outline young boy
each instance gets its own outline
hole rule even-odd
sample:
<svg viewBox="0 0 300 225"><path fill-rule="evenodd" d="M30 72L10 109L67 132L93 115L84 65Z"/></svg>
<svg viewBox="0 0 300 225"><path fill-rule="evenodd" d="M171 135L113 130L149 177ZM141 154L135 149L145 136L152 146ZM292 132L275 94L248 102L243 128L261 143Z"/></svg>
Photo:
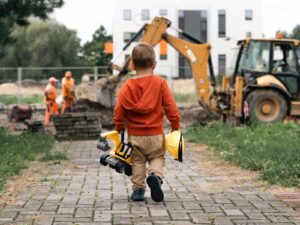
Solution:
<svg viewBox="0 0 300 225"><path fill-rule="evenodd" d="M146 43L139 43L134 48L131 55L132 59L133 69L136 70L137 77L129 79L124 83L119 93L119 96L114 111L114 117L115 129L119 131L124 131L126 123L129 137L129 142L133 145L132 158L133 162L132 167L132 175L131 180L133 184L133 192L130 198L134 201L143 201L146 187L145 183L146 173L146 162L149 163L147 183L151 191L151 197L154 201L159 202L163 201L164 195L161 186L162 182L165 150L164 147L163 122L164 113L166 115L171 124L171 130L179 129L180 116L178 108L165 80L152 74L156 65L154 49Z"/></svg>

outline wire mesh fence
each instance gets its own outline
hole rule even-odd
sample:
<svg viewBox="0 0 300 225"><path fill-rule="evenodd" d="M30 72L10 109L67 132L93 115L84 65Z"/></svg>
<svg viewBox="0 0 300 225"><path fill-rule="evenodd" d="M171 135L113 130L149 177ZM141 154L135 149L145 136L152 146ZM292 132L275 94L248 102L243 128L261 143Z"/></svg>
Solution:
<svg viewBox="0 0 300 225"><path fill-rule="evenodd" d="M44 90L49 78L54 77L59 80L57 89L60 95L61 85L61 81L66 71L71 71L77 87L83 82L90 82L92 83L98 80L104 74L108 76L107 67L30 67L8 68L1 67L0 70L0 106L12 104L31 104L35 103L43 105ZM195 87L192 74L191 74L183 79L178 78L178 72L183 68L177 68L169 66L157 66L155 72L157 75L161 75L167 78L170 87L174 94L191 94L195 93Z"/></svg>

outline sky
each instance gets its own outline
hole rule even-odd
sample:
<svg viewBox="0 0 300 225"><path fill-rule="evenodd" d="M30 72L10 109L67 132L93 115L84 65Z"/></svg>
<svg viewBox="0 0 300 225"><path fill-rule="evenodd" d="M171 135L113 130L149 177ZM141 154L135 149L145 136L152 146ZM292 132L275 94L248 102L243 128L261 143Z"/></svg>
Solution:
<svg viewBox="0 0 300 225"><path fill-rule="evenodd" d="M105 4L103 4L103 0L65 0L65 4L62 8L54 10L56 11L50 16L70 29L76 30L81 40L82 44L92 39L93 32L102 25L105 27L109 34L112 34L113 7L113 0L105 0ZM300 0L262 0L262 15L263 31L266 37L274 37L276 30L283 30L290 33L295 26L300 23ZM241 1L243 0L236 0Z"/></svg>

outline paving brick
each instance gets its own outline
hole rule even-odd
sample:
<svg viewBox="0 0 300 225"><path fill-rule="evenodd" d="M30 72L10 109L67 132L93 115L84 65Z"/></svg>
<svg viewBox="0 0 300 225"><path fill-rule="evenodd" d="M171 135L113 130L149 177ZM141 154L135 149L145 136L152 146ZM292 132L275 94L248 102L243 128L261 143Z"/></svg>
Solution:
<svg viewBox="0 0 300 225"><path fill-rule="evenodd" d="M217 192L212 188L208 191L203 191L202 186L211 185L217 182L222 182L222 177L202 171L202 156L197 151L189 150L185 156L185 162L181 164L167 157L163 188L166 197L162 203L157 203L151 200L149 189L146 189L145 202L134 202L130 200L131 184L129 177L117 173L110 168L99 165L98 161L100 153L96 148L97 141L72 141L67 152L73 167L56 166L49 175L45 177L45 181L31 189L27 188L18 194L15 205L8 205L0 214L0 224L7 224L62 225L71 224L90 225L115 225L119 224L150 225L162 225L166 224L175 225L205 224L224 225L251 225L281 225L300 224L300 218L293 209L289 207L275 196L257 187L249 185L232 187L222 192ZM293 197L284 196L293 201ZM84 125L81 120L77 125ZM296 194L294 199L299 198Z"/></svg>
<svg viewBox="0 0 300 225"><path fill-rule="evenodd" d="M236 209L224 209L225 214L229 216L243 216L244 215L240 210Z"/></svg>

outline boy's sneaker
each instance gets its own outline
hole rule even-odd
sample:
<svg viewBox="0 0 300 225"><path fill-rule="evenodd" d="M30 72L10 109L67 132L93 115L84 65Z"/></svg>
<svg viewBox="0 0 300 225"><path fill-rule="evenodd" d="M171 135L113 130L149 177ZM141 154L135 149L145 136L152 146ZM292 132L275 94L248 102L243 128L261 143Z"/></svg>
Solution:
<svg viewBox="0 0 300 225"><path fill-rule="evenodd" d="M152 173L147 177L147 179L146 181L151 190L151 196L152 200L156 202L160 202L163 201L164 197L164 194L161 188L162 181L160 177Z"/></svg>
<svg viewBox="0 0 300 225"><path fill-rule="evenodd" d="M140 189L134 190L131 196L131 199L134 201L143 201L144 199L145 190L141 188Z"/></svg>

